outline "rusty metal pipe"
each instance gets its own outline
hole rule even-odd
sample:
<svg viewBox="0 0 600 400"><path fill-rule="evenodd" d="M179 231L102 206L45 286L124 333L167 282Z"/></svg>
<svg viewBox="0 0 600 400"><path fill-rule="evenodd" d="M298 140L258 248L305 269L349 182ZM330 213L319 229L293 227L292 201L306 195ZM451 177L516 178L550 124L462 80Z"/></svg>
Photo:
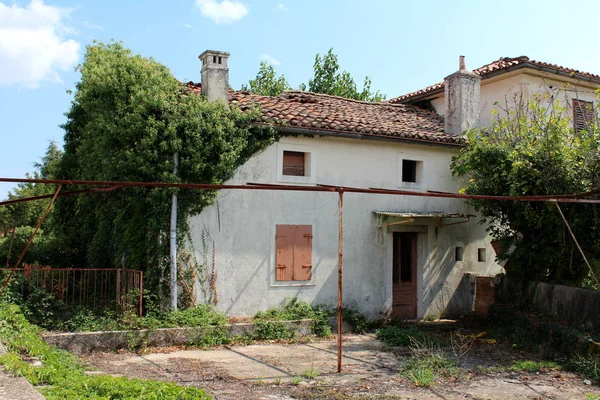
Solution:
<svg viewBox="0 0 600 400"><path fill-rule="evenodd" d="M5 281L0 291L0 298L3 293L14 273L14 271L18 266L24 257L33 241L35 236L39 230L42 224L46 218L53 205L61 190L63 186L62 184L59 184L55 193L46 209L44 213L38 222L29 240L24 248L21 253L14 267Z"/></svg>
<svg viewBox="0 0 600 400"><path fill-rule="evenodd" d="M337 372L342 373L342 345L343 305L343 196L344 192L343 188L338 190L339 196L339 205L338 209L339 219L339 231L338 254L338 299L337 322Z"/></svg>

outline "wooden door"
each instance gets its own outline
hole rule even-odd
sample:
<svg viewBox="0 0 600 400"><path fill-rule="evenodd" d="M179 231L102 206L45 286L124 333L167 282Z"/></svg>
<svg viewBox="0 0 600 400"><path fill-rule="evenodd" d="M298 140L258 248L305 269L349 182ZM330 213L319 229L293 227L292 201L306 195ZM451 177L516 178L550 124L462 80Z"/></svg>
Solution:
<svg viewBox="0 0 600 400"><path fill-rule="evenodd" d="M393 282L392 299L392 314L396 317L413 319L417 317L417 233L393 233L393 274L392 278Z"/></svg>

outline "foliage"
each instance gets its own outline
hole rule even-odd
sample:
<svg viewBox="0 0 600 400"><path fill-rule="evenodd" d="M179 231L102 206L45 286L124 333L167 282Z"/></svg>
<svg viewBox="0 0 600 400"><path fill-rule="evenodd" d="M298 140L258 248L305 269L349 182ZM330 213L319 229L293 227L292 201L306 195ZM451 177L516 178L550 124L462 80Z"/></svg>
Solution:
<svg viewBox="0 0 600 400"><path fill-rule="evenodd" d="M326 337L330 337L332 334L327 317L326 311L319 307L313 307L308 303L296 300L298 298L292 298L281 307L274 307L270 308L265 311L259 311L254 317L254 321L258 326L263 321L289 321L305 319L309 319L313 320L311 328L317 336ZM269 327L272 330L281 328Z"/></svg>
<svg viewBox="0 0 600 400"><path fill-rule="evenodd" d="M277 77L274 67L263 61L260 63L259 70L255 79L249 81L249 85L242 85L241 90L244 91L249 91L255 94L266 96L277 96L283 92L283 91L292 89L283 75Z"/></svg>
<svg viewBox="0 0 600 400"><path fill-rule="evenodd" d="M412 325L406 328L394 326L387 326L376 331L376 337L385 344L392 347L405 346L409 346L412 340L417 340L421 342L428 340L429 338L425 333L421 332L418 328Z"/></svg>
<svg viewBox="0 0 600 400"><path fill-rule="evenodd" d="M600 383L600 356L596 354L592 355L577 355L570 359L568 364L568 368L577 372L589 378L597 383Z"/></svg>
<svg viewBox="0 0 600 400"><path fill-rule="evenodd" d="M453 362L438 349L436 349L433 343L427 339L421 340L414 338L410 338L410 345L413 355L400 370L400 375L412 380L416 386L423 387L430 387L438 376L451 377L457 377L459 372L454 362Z"/></svg>
<svg viewBox="0 0 600 400"><path fill-rule="evenodd" d="M357 86L349 72L345 71L339 72L338 56L333 53L332 47L324 56L317 54L315 58L314 67L314 74L313 78L309 79L308 90L312 92L326 94L364 101L378 102L386 98L378 91L374 93L371 91L371 78L365 77L362 90L358 91Z"/></svg>
<svg viewBox="0 0 600 400"><path fill-rule="evenodd" d="M257 127L251 123L259 115L257 110L244 113L221 102L208 102L204 97L189 93L171 74L167 68L154 60L135 54L118 43L95 43L87 47L84 63L79 66L81 75L65 125L65 152L60 167L60 177L70 179L219 184L230 178L238 166L273 142L275 138L273 129ZM168 259L168 239L171 194L177 193L179 199L178 220L178 238L186 237L188 219L214 200L216 192L184 189L147 188L123 188L118 190L59 200L57 207L61 231L69 238L68 247L78 250L71 259L71 265L95 267L122 266L149 271L150 287L156 289ZM173 173L175 152L179 155L178 173Z"/></svg>
<svg viewBox="0 0 600 400"><path fill-rule="evenodd" d="M314 368L314 366L310 366L312 367L308 369L303 372L302 375L305 378L311 380L313 380L319 376L320 376L320 371Z"/></svg>
<svg viewBox="0 0 600 400"><path fill-rule="evenodd" d="M509 369L513 371L539 372L546 369L561 369L560 365L554 362L550 361L542 361L522 360L520 361L515 361Z"/></svg>
<svg viewBox="0 0 600 400"><path fill-rule="evenodd" d="M572 129L568 110L562 108L559 101L539 98L528 102L518 99L511 103L495 119L491 128L468 131L466 145L452 161L452 173L462 179L464 186L461 192L474 195L528 196L578 194L597 188L600 169L600 131L596 121L576 132ZM553 203L505 201L471 200L471 204L480 212L493 238L504 246L499 258L506 259L510 256L510 266L507 273L524 279L550 281L568 284L579 284L588 276L589 272ZM597 205L562 203L561 207L584 251L594 260L600 260L600 248L596 244L600 238L600 221Z"/></svg>
<svg viewBox="0 0 600 400"><path fill-rule="evenodd" d="M357 100L377 102L384 100L385 96L378 91L374 92L371 91L371 79L367 76L364 80L363 88L359 91L355 82L349 72L345 71L340 72L340 68L337 55L333 54L333 49L331 49L323 56L317 54L315 58L313 77L309 79L308 90L312 92L344 97ZM267 96L277 96L286 90L291 90L292 88L283 75L278 77L273 66L261 61L256 78L249 81L249 85L242 85L241 90L248 90L256 94ZM307 86L303 83L299 90L306 90Z"/></svg>
<svg viewBox="0 0 600 400"><path fill-rule="evenodd" d="M277 321L256 319L254 322L256 329L254 336L255 339L264 340L289 340L295 336L295 332L284 324L282 321Z"/></svg>
<svg viewBox="0 0 600 400"><path fill-rule="evenodd" d="M51 200L38 200L0 207L0 232L5 234L0 236L0 261L12 267L25 246L48 205ZM23 263L33 263L37 262L47 265L60 261L64 251L52 228L55 214L51 211L24 258ZM38 163L34 164L36 170L31 174L27 174L26 178L37 179L51 179L56 178L59 164L63 153L54 142L50 142L45 154ZM7 196L9 200L54 194L56 189L54 185L28 183L19 183ZM12 233L15 227L14 240Z"/></svg>
<svg viewBox="0 0 600 400"><path fill-rule="evenodd" d="M206 393L200 389L189 387L183 387L173 384L154 381L122 378L116 378L108 376L91 377L85 375L81 363L76 357L65 351L54 349L40 339L38 328L28 322L15 304L1 303L0 308L0 339L7 347L8 353L0 357L0 364L4 365L7 370L16 375L22 375L34 385L47 385L41 390L48 400L68 399L127 399L136 398L159 399L188 399L192 400L211 399ZM21 355L39 358L43 366L35 366L23 360Z"/></svg>

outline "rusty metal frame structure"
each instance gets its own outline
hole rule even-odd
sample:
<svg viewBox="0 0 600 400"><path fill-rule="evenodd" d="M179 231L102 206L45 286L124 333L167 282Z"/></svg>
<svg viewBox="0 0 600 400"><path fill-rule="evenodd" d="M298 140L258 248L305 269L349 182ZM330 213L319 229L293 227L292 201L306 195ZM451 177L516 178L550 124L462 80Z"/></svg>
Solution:
<svg viewBox="0 0 600 400"><path fill-rule="evenodd" d="M40 220L37 227L14 267L13 271L17 268L38 230L52 206L56 198L60 195L65 196L96 192L112 191L118 188L137 187L152 187L177 188L203 190L262 190L323 192L338 193L339 198L338 205L339 222L338 261L337 352L337 372L342 373L342 350L343 273L343 203L344 193L378 194L423 197L446 198L473 200L517 201L532 202L555 202L560 211L559 203L571 203L600 204L600 200L585 198L600 194L600 190L571 195L525 196L501 196L473 195L431 191L427 192L418 192L381 188L362 188L327 185L321 185L312 186L268 184L248 182L244 185L153 182L130 182L108 181L76 180L0 178L0 182L9 183L24 183L53 184L58 185L57 191L52 195L39 196L28 198L16 199L0 202L0 206L48 198L52 199L46 211ZM60 193L63 185L93 186L87 189ZM11 273L0 290L0 295L12 277ZM566 220L562 217L574 237Z"/></svg>

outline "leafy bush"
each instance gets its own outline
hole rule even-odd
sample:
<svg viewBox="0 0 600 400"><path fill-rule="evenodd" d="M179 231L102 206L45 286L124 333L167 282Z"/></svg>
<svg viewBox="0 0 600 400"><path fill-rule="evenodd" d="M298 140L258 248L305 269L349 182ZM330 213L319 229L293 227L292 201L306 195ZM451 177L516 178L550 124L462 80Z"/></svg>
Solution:
<svg viewBox="0 0 600 400"><path fill-rule="evenodd" d="M414 326L412 325L407 328L405 328L394 326L389 326L379 329L376 333L376 337L385 344L392 347L405 346L410 346L413 340L417 340L421 342L428 340L430 340L428 335L420 331Z"/></svg>
<svg viewBox="0 0 600 400"><path fill-rule="evenodd" d="M34 385L48 385L41 391L50 400L67 399L128 399L137 398L174 400L178 399L201 400L211 399L203 390L191 387L181 387L171 383L104 376L92 377L85 375L80 361L70 353L52 348L40 339L39 335L40 329L27 321L19 307L13 304L3 303L0 306L0 339L7 347L8 353L0 357L0 364L4 365L5 369L16 375L22 375ZM39 358L43 365L35 367L23 360L21 354Z"/></svg>
<svg viewBox="0 0 600 400"><path fill-rule="evenodd" d="M328 337L332 335L331 329L327 320L327 314L324 309L312 306L306 302L298 301L297 298L293 298L281 307L272 307L264 311L260 311L254 315L254 322L257 326L257 331L270 334L285 336L282 327L272 326L262 323L265 321L289 321L307 319L312 319L311 329L315 335L322 337ZM274 332L278 329L278 333ZM277 339L283 339L282 337Z"/></svg>
<svg viewBox="0 0 600 400"><path fill-rule="evenodd" d="M294 332L286 326L280 321L260 320L255 320L256 331L254 337L260 340L286 340L290 339L294 337Z"/></svg>

